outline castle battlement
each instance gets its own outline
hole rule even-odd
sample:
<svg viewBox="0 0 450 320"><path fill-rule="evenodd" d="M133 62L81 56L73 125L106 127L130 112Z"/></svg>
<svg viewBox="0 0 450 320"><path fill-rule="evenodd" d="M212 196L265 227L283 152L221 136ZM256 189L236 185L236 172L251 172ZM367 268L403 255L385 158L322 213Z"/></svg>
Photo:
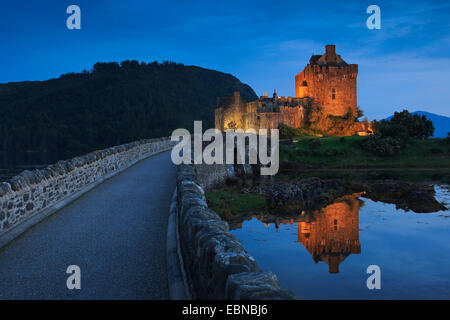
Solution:
<svg viewBox="0 0 450 320"><path fill-rule="evenodd" d="M358 64L347 64L340 56L336 54L334 45L326 45L326 52L322 55L313 55L310 59L309 63L300 73L295 76L295 87L296 97L309 97L314 99L323 109L325 114L336 116L345 116L350 110L355 117L357 113L356 79L358 72Z"/></svg>

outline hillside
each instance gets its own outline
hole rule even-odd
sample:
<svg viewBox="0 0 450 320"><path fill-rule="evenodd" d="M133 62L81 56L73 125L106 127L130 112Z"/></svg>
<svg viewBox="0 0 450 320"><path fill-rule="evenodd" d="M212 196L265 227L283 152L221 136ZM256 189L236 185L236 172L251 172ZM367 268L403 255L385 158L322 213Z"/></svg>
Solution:
<svg viewBox="0 0 450 320"><path fill-rule="evenodd" d="M147 64L134 61L125 61L121 63L96 63L91 71L66 74L56 79L40 81L0 84L0 150L10 154L23 151L55 152L67 157L143 138L149 138L169 135L173 129L180 128L192 130L193 120L203 120L204 129L214 127L214 110L218 96L232 95L237 89L248 102L257 98L253 90L231 75L198 67L166 62L161 64L156 62Z"/></svg>

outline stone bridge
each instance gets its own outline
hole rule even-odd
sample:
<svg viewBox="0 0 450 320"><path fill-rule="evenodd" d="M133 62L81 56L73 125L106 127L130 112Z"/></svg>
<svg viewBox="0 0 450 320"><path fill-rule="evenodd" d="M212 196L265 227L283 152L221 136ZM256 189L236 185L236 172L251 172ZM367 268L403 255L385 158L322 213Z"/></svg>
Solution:
<svg viewBox="0 0 450 320"><path fill-rule="evenodd" d="M173 144L168 137L140 141L91 153L81 157L59 162L42 170L26 171L6 182L0 183L0 299L187 299L191 298L212 299L222 298L235 299L289 299L293 296L279 288L275 275L260 270L255 260L247 253L238 240L228 232L228 225L207 207L203 189L234 175L238 170L231 165L194 167L185 164L177 171L171 160L169 151ZM67 280L71 274L66 272L71 265L79 266L81 275L81 289L68 289ZM183 255L187 262L183 268Z"/></svg>
<svg viewBox="0 0 450 320"><path fill-rule="evenodd" d="M67 161L62 161L43 170L23 173L0 186L0 248L0 299L168 299L168 294L165 239L166 239L168 210L175 185L175 168L170 160L170 142L167 138L142 141L93 153ZM81 272L81 290L67 290L66 281L70 274L65 273L69 265L79 265Z"/></svg>

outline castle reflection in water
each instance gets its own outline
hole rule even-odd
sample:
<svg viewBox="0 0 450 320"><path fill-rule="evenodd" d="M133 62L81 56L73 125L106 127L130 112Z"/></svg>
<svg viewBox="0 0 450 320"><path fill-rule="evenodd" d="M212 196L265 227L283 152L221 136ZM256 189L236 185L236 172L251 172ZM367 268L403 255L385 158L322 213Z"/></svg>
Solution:
<svg viewBox="0 0 450 320"><path fill-rule="evenodd" d="M338 273L340 264L351 254L361 254L361 246L359 238L359 210L363 203L359 198L360 194L353 194L341 198L336 202L325 207L320 210L312 212L302 212L301 217L294 220L281 221L281 223L297 223L297 239L307 250L311 254L313 259L316 263L322 261L329 265L329 273ZM277 228L279 223L275 223Z"/></svg>

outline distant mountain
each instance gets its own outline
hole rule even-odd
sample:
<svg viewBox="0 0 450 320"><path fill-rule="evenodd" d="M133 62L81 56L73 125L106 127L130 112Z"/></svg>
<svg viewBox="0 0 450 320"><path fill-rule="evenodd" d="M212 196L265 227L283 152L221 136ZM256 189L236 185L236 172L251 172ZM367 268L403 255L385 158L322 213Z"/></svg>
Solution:
<svg viewBox="0 0 450 320"><path fill-rule="evenodd" d="M414 111L416 112L412 112L412 114L417 114L421 116L423 115L427 117L427 119L431 120L432 121L435 128L434 135L433 137L440 138L448 137L447 136L448 132L450 132L450 117L443 116L432 113L431 113L424 111ZM391 117L386 118L386 120L390 120L393 116L389 116Z"/></svg>
<svg viewBox="0 0 450 320"><path fill-rule="evenodd" d="M208 69L169 62L140 63L136 61L125 61L121 63L98 63L94 65L93 70L63 75L57 79L0 84L0 150L12 154L28 150L63 153L71 156L124 143L143 138L149 138L169 135L175 128L184 128L192 130L194 120L203 120L203 129L214 128L214 112L218 96L231 96L234 91L240 91L242 97L248 101L258 99L250 86L242 83L232 75Z"/></svg>

